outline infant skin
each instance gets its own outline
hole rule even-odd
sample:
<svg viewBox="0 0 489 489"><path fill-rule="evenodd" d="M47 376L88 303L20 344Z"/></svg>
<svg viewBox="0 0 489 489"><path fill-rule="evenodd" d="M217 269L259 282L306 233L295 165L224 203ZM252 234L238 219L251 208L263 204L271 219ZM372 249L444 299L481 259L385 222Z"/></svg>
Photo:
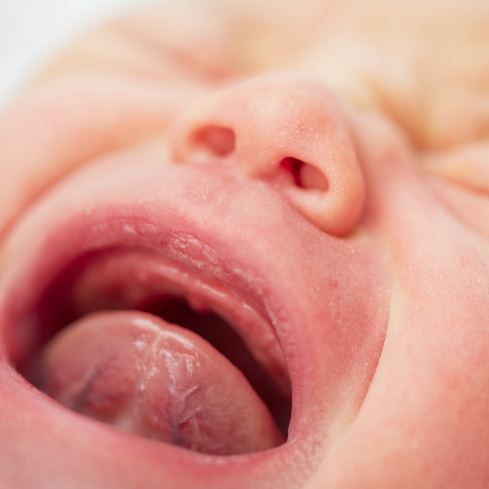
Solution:
<svg viewBox="0 0 489 489"><path fill-rule="evenodd" d="M95 29L62 53L0 117L0 488L127 488L218 489L489 488L489 162L489 7L479 0L395 3L386 1L228 2L209 0L202 4L133 13Z"/></svg>

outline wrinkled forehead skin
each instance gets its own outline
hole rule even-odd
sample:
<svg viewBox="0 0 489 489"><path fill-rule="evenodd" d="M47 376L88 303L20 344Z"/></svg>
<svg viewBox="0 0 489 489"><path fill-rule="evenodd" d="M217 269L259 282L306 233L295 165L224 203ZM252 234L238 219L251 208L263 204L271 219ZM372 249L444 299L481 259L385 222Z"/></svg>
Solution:
<svg viewBox="0 0 489 489"><path fill-rule="evenodd" d="M223 88L233 90L234 82L268 72L297 73L325 87L341 109L341 119L351 132L361 171L364 192L363 218L350 220L340 240L365 239L382 258L382 273L387 284L388 309L382 352L364 398L340 418L327 443L322 444L308 489L333 488L489 487L489 427L489 189L489 8L484 0L412 2L369 1L243 2L208 0L205 5L188 3L173 11L144 12L118 19L93 31L59 56L0 118L0 274L15 260L17 220L58 182L95 158L147 141L163 154L172 153L168 142L181 122L181 113L206 113L211 99L212 115L231 100L239 111L239 100L249 95L238 87L231 97L213 98ZM304 87L300 81L290 93L291 99ZM102 116L93 118L94 105ZM319 222L305 213L315 227Z"/></svg>

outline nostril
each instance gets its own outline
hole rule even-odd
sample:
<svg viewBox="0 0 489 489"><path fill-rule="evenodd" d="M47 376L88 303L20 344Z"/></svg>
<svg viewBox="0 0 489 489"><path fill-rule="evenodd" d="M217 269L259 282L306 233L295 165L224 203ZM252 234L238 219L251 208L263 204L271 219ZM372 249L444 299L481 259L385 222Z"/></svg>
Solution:
<svg viewBox="0 0 489 489"><path fill-rule="evenodd" d="M236 144L236 136L234 131L228 127L217 125L209 125L198 129L198 130L193 133L191 141L195 148L214 156L224 157L234 152Z"/></svg>
<svg viewBox="0 0 489 489"><path fill-rule="evenodd" d="M329 185L327 180L322 172L316 167L309 164L304 164L301 169L300 176L302 183L303 188L310 189L320 190L324 191L328 189Z"/></svg>
<svg viewBox="0 0 489 489"><path fill-rule="evenodd" d="M281 168L290 173L296 186L303 189L321 190L325 191L329 187L328 182L323 173L316 167L301 160L291 157L285 157L280 163Z"/></svg>
<svg viewBox="0 0 489 489"><path fill-rule="evenodd" d="M291 157L288 157L283 159L280 163L280 167L289 173L292 177L294 182L297 187L303 188L301 176L301 169L306 164L302 161Z"/></svg>

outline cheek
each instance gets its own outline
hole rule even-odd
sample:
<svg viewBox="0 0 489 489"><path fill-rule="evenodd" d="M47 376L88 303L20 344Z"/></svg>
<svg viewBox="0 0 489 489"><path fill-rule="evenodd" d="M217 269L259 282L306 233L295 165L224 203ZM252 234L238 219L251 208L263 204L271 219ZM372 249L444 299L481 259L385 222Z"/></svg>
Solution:
<svg viewBox="0 0 489 489"><path fill-rule="evenodd" d="M135 80L109 76L93 76L89 77L69 77L60 79L28 95L0 119L0 223L0 234L24 208L62 177L89 161L109 152L133 145L165 132L175 113L198 93L200 89L186 86L169 88L151 80ZM93 107L97 107L97 117L93 112Z"/></svg>
<svg viewBox="0 0 489 489"><path fill-rule="evenodd" d="M366 223L388 250L392 276L392 287L387 335L374 379L358 417L329 453L310 488L329 487L353 488L358 487L485 487L488 479L487 459L489 396L489 249L486 239L489 202L486 197L469 189L462 190L451 184L437 182L434 191L425 174L416 169L417 164L399 166L398 173L388 170L401 156L390 152L389 166L381 170L381 161L373 159L367 173L369 182L380 182L369 186L369 198L378 201L370 210Z"/></svg>
<svg viewBox="0 0 489 489"><path fill-rule="evenodd" d="M176 112L189 105L198 96L233 73L235 56L230 53L230 32L203 9L194 6L190 9L179 7L133 13L129 18L121 18L94 30L79 40L42 72L34 84L34 89L26 94L7 112L0 116L0 234L22 210L55 182L81 165L107 152L159 137L165 133Z"/></svg>

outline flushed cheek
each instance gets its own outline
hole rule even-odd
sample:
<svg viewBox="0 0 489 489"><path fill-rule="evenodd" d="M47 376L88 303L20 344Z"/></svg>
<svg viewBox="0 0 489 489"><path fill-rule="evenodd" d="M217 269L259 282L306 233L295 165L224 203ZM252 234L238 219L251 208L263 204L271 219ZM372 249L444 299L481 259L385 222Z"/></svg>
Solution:
<svg viewBox="0 0 489 489"><path fill-rule="evenodd" d="M328 487L352 488L361 485L368 488L459 487L486 488L489 480L488 455L489 429L487 423L489 408L489 323L489 256L487 243L460 221L458 217L443 205L426 183L413 172L399 179L395 177L388 182L389 205L376 213L376 220L381 238L389 248L394 283L386 338L380 362L363 406L353 425L325 457L324 464L311 488Z"/></svg>
<svg viewBox="0 0 489 489"><path fill-rule="evenodd" d="M0 235L26 207L57 181L91 160L107 153L151 139L161 139L166 133L170 122L178 111L203 90L202 86L192 82L175 86L165 85L158 81L101 74L81 76L62 77L26 95L21 101L0 117L0 170L2 177L0 184ZM98 117L93 117L93 108L98 107Z"/></svg>
<svg viewBox="0 0 489 489"><path fill-rule="evenodd" d="M340 487L356 487L360 478L365 481L363 487L467 487L484 488L488 477L486 448L489 435L486 422L488 409L487 342L481 330L464 335L463 328L476 322L481 325L480 319L461 314L449 320L446 315L440 320L434 319L432 314L414 314L414 304L396 304L400 311L394 312L381 363L361 413L349 433L330 455L325 480L334 481ZM353 464L358 471L355 476L346 469Z"/></svg>

